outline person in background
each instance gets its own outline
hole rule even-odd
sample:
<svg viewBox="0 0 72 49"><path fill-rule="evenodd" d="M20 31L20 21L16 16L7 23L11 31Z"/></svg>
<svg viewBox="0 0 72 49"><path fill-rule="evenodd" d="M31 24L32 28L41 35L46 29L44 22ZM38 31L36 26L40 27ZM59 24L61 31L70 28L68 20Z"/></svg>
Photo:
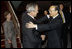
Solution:
<svg viewBox="0 0 72 49"><path fill-rule="evenodd" d="M1 25L1 34L3 34L3 29Z"/></svg>
<svg viewBox="0 0 72 49"><path fill-rule="evenodd" d="M12 17L10 12L8 11L7 10L4 14L4 15L6 19L6 20L3 24L4 31L5 39L5 46L6 48L10 48L12 43L13 47L13 48L17 48L16 35L16 31L14 27L13 21L11 20L11 16Z"/></svg>
<svg viewBox="0 0 72 49"><path fill-rule="evenodd" d="M47 14L48 16L48 11L46 9L44 12L45 17Z"/></svg>
<svg viewBox="0 0 72 49"><path fill-rule="evenodd" d="M70 26L69 24L70 28L70 37L72 40L71 34L72 36L71 29L71 5L69 6L70 12L70 22L69 20L70 24L69 22Z"/></svg>
<svg viewBox="0 0 72 49"><path fill-rule="evenodd" d="M62 46L63 48L67 48L67 32L68 34L67 23L68 17L66 13L68 12L65 10L64 11L64 6L61 2L61 4L59 4L60 12L60 14L62 18L63 23L62 28L62 35L61 33L62 37L62 44L63 42ZM66 8L65 7L65 9L66 9Z"/></svg>
<svg viewBox="0 0 72 49"><path fill-rule="evenodd" d="M71 41L71 37L72 39L71 34L72 36L71 31L71 5L69 5L68 8L67 16L68 16L67 26L68 28L68 39L67 37L68 41L68 46ZM69 47L70 47L70 46L69 45Z"/></svg>

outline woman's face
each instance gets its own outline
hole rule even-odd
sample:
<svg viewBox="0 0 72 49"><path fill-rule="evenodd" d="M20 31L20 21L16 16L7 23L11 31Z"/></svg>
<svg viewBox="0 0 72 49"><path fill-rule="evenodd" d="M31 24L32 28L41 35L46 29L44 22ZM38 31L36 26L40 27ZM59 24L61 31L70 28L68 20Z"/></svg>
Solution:
<svg viewBox="0 0 72 49"><path fill-rule="evenodd" d="M7 19L11 19L11 15L10 12L7 16Z"/></svg>

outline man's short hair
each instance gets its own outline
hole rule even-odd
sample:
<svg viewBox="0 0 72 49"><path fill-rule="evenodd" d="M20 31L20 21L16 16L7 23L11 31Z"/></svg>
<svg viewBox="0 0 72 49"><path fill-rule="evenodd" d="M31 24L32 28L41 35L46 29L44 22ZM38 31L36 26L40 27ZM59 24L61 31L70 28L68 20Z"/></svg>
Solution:
<svg viewBox="0 0 72 49"><path fill-rule="evenodd" d="M59 15L60 15L60 9L58 5L56 5L55 10L57 10Z"/></svg>
<svg viewBox="0 0 72 49"><path fill-rule="evenodd" d="M56 10L60 11L59 10L59 8L56 4L55 9Z"/></svg>
<svg viewBox="0 0 72 49"><path fill-rule="evenodd" d="M59 12L59 7L56 5L52 5L49 7L54 7L56 11L57 9Z"/></svg>
<svg viewBox="0 0 72 49"><path fill-rule="evenodd" d="M35 11L35 7L38 5L35 3L30 3L28 4L27 4L26 8L27 12L30 12Z"/></svg>

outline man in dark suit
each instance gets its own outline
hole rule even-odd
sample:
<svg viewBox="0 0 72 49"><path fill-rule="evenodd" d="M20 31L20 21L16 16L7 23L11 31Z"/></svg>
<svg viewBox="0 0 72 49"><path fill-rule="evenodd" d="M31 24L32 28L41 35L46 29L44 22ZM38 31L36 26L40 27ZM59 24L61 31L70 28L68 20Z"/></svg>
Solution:
<svg viewBox="0 0 72 49"><path fill-rule="evenodd" d="M23 12L22 19L22 33L23 37L22 35L23 48L40 48L40 41L41 43L40 33L34 29L29 29L25 27L25 24L31 21L33 23L35 23L34 16L35 18L38 12L38 5L34 3L29 3L28 5L27 3L26 10L27 10L24 14Z"/></svg>
<svg viewBox="0 0 72 49"><path fill-rule="evenodd" d="M69 23L69 27L68 25L70 32L70 39L72 39L71 34L72 36L71 29L71 4L69 7L69 15L68 13L69 17L69 22L68 20Z"/></svg>
<svg viewBox="0 0 72 49"><path fill-rule="evenodd" d="M62 20L62 19L58 12L59 12L57 6L53 6L55 5L51 6L50 6L49 10L50 16L49 15L43 18L45 19L43 20L48 19L51 21L49 23L45 24L34 24L31 22L26 24L26 27L29 28L37 28L35 29L42 32L43 31L48 31L48 44L47 48L61 48L60 42L61 34ZM52 18L53 19L50 18L51 16ZM42 20L41 19L41 21L42 21Z"/></svg>

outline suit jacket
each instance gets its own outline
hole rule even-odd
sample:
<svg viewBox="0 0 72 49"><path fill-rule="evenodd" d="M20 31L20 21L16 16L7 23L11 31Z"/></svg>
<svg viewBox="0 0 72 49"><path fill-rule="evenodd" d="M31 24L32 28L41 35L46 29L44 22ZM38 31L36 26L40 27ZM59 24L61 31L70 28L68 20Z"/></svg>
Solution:
<svg viewBox="0 0 72 49"><path fill-rule="evenodd" d="M47 16L43 16L42 18L36 20L36 23L39 24L45 24L49 23L50 19L49 20ZM41 31L43 32L39 31L42 33L39 34L48 35L48 31Z"/></svg>
<svg viewBox="0 0 72 49"><path fill-rule="evenodd" d="M54 19L50 20L50 22L46 24L38 24L38 29L37 30L42 32L43 31L48 31L48 40L49 46L48 44L49 48L60 48L60 42L59 41L61 37L61 31L62 27L61 29L63 22L62 24L62 19L60 15L59 15Z"/></svg>
<svg viewBox="0 0 72 49"><path fill-rule="evenodd" d="M36 23L40 24L44 23L45 24L49 22L49 18L48 20L47 16L43 16L42 18L36 20Z"/></svg>
<svg viewBox="0 0 72 49"><path fill-rule="evenodd" d="M66 20L66 24L68 27L71 23L71 13L68 11L64 12L64 13Z"/></svg>
<svg viewBox="0 0 72 49"><path fill-rule="evenodd" d="M26 48L37 48L40 43L40 39L41 41L40 36L39 32L34 29L30 29L26 28L25 24L26 26L26 22L27 23L31 21L31 22L35 23L35 22L27 13L26 11L24 14L23 12L22 19L22 30L23 38L22 36L23 43L23 47Z"/></svg>

